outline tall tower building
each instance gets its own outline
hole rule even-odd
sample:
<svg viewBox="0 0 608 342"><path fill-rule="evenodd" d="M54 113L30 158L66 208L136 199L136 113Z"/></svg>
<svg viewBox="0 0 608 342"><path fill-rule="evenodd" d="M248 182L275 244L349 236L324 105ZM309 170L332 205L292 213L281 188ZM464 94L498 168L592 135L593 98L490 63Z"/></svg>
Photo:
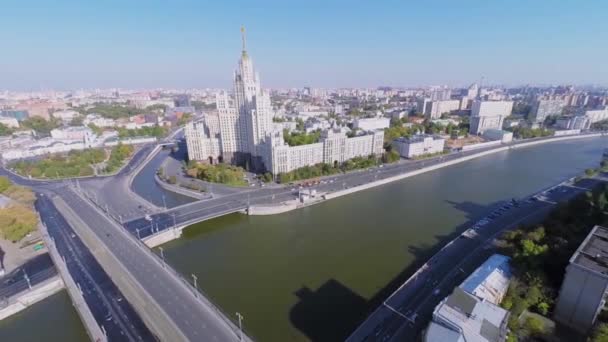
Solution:
<svg viewBox="0 0 608 342"><path fill-rule="evenodd" d="M261 88L259 76L254 69L252 61L247 52L246 45L245 30L241 27L242 39L242 52L241 57L238 63L238 67L234 74L234 87L236 111L239 117L241 128L245 128L242 144L242 152L248 154L251 160L251 166L254 168L262 168L262 150L260 146L272 130L272 110L269 94Z"/></svg>

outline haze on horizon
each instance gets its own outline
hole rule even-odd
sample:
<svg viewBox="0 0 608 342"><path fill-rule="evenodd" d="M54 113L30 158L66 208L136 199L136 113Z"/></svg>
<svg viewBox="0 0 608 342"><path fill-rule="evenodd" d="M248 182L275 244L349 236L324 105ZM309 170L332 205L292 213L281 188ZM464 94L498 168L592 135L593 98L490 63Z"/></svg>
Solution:
<svg viewBox="0 0 608 342"><path fill-rule="evenodd" d="M445 84L452 86L468 85L483 76L491 84L519 85L526 84L593 84L608 85L608 45L602 41L608 36L608 3L599 1L579 2L571 0L559 1L437 1L430 3L395 1L333 1L329 4L318 0L305 2L263 1L203 2L194 0L130 2L114 0L100 2L24 0L6 0L0 18L0 40L4 43L0 63L0 89L19 90L95 88L151 88L230 87L230 73L234 70L241 48L239 27L243 24L247 29L247 47L261 76L263 87L350 87L405 86Z"/></svg>

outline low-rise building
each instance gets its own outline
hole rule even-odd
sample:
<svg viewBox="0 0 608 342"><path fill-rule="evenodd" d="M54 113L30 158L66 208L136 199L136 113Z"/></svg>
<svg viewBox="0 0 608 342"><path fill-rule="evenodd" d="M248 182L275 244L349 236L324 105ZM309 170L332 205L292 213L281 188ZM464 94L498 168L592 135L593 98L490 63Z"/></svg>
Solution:
<svg viewBox="0 0 608 342"><path fill-rule="evenodd" d="M1 117L0 115L0 124L2 124L10 128L18 128L19 126L19 122L16 118L12 117Z"/></svg>
<svg viewBox="0 0 608 342"><path fill-rule="evenodd" d="M52 113L52 117L63 121L64 122L69 122L75 118L80 116L81 114L73 110L66 110L68 109L64 110L56 111Z"/></svg>
<svg viewBox="0 0 608 342"><path fill-rule="evenodd" d="M505 341L508 330L507 327L509 312L502 308L467 292L458 286L449 297L446 298L434 309L432 321L424 335L424 342L500 342Z"/></svg>
<svg viewBox="0 0 608 342"><path fill-rule="evenodd" d="M495 141L500 141L503 143L507 143L512 141L513 139L513 133L508 131L497 129L488 129L483 132L482 137L488 140Z"/></svg>
<svg viewBox="0 0 608 342"><path fill-rule="evenodd" d="M604 306L608 289L608 228L596 225L581 244L569 261L554 312L555 320L580 332L587 333L595 322L597 316Z"/></svg>
<svg viewBox="0 0 608 342"><path fill-rule="evenodd" d="M381 118L358 118L354 120L353 127L360 130L369 131L383 129L390 127L390 118L379 117Z"/></svg>
<svg viewBox="0 0 608 342"><path fill-rule="evenodd" d="M511 269L509 264L510 258L500 254L494 254L489 258L470 275L460 286L461 289L481 299L497 305L499 305L507 292L512 275Z"/></svg>
<svg viewBox="0 0 608 342"><path fill-rule="evenodd" d="M445 143L445 139L438 136L423 134L415 135L411 137L401 137L393 140L393 146L399 153L401 157L408 158L414 158L422 155L433 154L443 152Z"/></svg>
<svg viewBox="0 0 608 342"><path fill-rule="evenodd" d="M81 126L77 126L73 127L69 127L53 129L50 133L52 138L58 140L75 140L84 142L86 144L90 144L91 141L95 140L95 135L91 129L87 127Z"/></svg>

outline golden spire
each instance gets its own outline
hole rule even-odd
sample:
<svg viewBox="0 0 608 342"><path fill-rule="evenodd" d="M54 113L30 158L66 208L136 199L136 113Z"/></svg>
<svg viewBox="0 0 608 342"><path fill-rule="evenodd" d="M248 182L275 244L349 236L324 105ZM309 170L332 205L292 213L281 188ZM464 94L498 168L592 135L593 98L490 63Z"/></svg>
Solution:
<svg viewBox="0 0 608 342"><path fill-rule="evenodd" d="M244 54L246 51L246 44L245 27L243 26L241 26L242 44L242 50Z"/></svg>

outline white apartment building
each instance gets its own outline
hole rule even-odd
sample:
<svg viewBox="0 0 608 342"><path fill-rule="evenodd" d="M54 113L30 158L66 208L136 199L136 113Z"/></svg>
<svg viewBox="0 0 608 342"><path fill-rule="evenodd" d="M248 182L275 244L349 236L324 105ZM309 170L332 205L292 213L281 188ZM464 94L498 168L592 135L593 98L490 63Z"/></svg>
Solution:
<svg viewBox="0 0 608 342"><path fill-rule="evenodd" d="M608 107L603 108L605 109L595 110L588 110L585 112L585 116L589 119L589 123L592 124L599 121L608 120Z"/></svg>
<svg viewBox="0 0 608 342"><path fill-rule="evenodd" d="M505 117L509 116L511 113L513 105L513 101L480 101L478 100L473 102L470 123L470 133L475 134L481 134L488 129L501 129Z"/></svg>
<svg viewBox="0 0 608 342"><path fill-rule="evenodd" d="M91 124L101 128L114 127L116 124L115 120L109 118L105 118L97 114L89 114L84 118L83 123L86 127L87 126Z"/></svg>
<svg viewBox="0 0 608 342"><path fill-rule="evenodd" d="M422 155L438 153L444 151L445 139L438 136L423 134L415 135L411 137L401 137L393 140L393 146L399 153L401 157L408 158L414 158Z"/></svg>
<svg viewBox="0 0 608 342"><path fill-rule="evenodd" d="M54 129L50 132L52 138L56 140L72 140L79 141L83 142L86 146L90 146L93 141L95 140L96 136L90 128L82 126L75 127L70 127Z"/></svg>
<svg viewBox="0 0 608 342"><path fill-rule="evenodd" d="M432 101L425 106L425 112L423 112L426 118L430 120L439 119L443 113L448 113L459 110L461 105L459 100L442 100L440 101Z"/></svg>
<svg viewBox="0 0 608 342"><path fill-rule="evenodd" d="M552 116L561 115L562 111L565 106L565 102L560 99L551 99L549 100L545 99L541 99L536 101L530 113L530 121L534 123L543 123L548 116Z"/></svg>
<svg viewBox="0 0 608 342"><path fill-rule="evenodd" d="M382 129L388 128L390 125L390 118L379 117L381 118L358 118L354 120L353 127L361 130L366 131Z"/></svg>
<svg viewBox="0 0 608 342"><path fill-rule="evenodd" d="M58 119L59 119L65 122L68 122L81 115L81 114L73 110L59 110L61 111L56 111L52 113L52 117Z"/></svg>
<svg viewBox="0 0 608 342"><path fill-rule="evenodd" d="M186 138L188 155L190 160L207 161L210 163L217 163L220 159L221 155L221 151L219 138L215 135L211 135L209 129L204 120L187 123L184 132Z"/></svg>
<svg viewBox="0 0 608 342"><path fill-rule="evenodd" d="M347 160L357 157L363 157L371 155L378 155L382 153L383 148L384 131L377 131L367 135L348 138L342 130L336 129L331 129L323 132L319 143L296 146L289 146L285 142L281 131L273 132L267 139L266 147L268 150L264 162L268 170L274 174L285 173L303 167L323 163L334 165L338 165Z"/></svg>

